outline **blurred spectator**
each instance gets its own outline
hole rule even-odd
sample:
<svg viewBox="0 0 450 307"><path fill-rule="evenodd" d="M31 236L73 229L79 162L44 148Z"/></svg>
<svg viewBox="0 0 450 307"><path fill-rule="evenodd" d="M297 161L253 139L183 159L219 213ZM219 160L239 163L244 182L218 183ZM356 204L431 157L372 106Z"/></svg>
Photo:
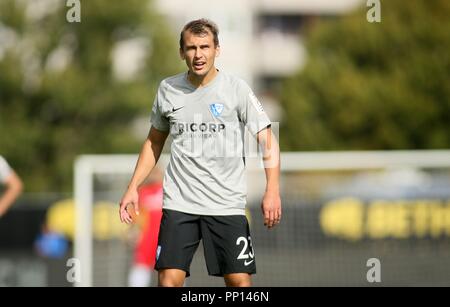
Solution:
<svg viewBox="0 0 450 307"><path fill-rule="evenodd" d="M68 250L69 244L67 240L63 235L56 232L51 232L45 225L42 231L36 239L34 245L36 252L42 257L48 258L57 259L63 258L66 254Z"/></svg>
<svg viewBox="0 0 450 307"><path fill-rule="evenodd" d="M21 180L11 167L8 164L4 158L0 155L0 183L6 187L3 194L0 195L0 218L5 215L8 210L20 194L22 191L23 186Z"/></svg>
<svg viewBox="0 0 450 307"><path fill-rule="evenodd" d="M162 208L163 192L162 181L163 175L160 169L155 168L148 178L146 184L139 189L139 202L140 214L137 222L140 232L135 248L133 264L129 274L128 284L132 287L145 287L150 285L154 269L156 258L156 253L160 223L162 215Z"/></svg>

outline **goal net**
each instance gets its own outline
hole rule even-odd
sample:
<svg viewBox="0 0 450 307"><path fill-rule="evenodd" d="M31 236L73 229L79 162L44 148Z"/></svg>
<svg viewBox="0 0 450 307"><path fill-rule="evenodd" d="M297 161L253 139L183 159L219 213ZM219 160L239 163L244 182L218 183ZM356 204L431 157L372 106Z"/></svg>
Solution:
<svg viewBox="0 0 450 307"><path fill-rule="evenodd" d="M368 285L372 258L379 260L382 285L450 285L450 150L431 151L318 152L304 153L281 153L281 192L283 211L282 223L271 231L264 228L260 205L265 186L264 170L258 160L251 158L247 164L248 210L258 271L253 280L255 286L327 286ZM75 164L76 233L74 255L81 263L81 279L78 286L126 286L133 255L135 228L120 224L118 216L118 203L130 179L137 160L137 155L88 155L79 157ZM207 276L201 243L191 266L191 276L187 280L187 286L223 286L223 279ZM168 162L168 155L163 155L158 163L163 169Z"/></svg>

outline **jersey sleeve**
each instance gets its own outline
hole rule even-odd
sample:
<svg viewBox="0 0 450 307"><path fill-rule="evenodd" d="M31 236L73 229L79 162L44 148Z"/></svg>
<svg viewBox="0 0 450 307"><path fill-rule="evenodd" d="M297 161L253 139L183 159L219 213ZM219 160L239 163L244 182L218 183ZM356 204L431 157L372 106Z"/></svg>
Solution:
<svg viewBox="0 0 450 307"><path fill-rule="evenodd" d="M11 175L12 171L12 170L6 161L1 155L0 157L0 182L3 183L5 182L7 178Z"/></svg>
<svg viewBox="0 0 450 307"><path fill-rule="evenodd" d="M164 87L162 82L159 87L156 95L155 98L152 109L150 123L151 121L152 126L161 131L169 131L169 123L168 119L164 115L163 110L162 112L163 99L164 95L163 94Z"/></svg>
<svg viewBox="0 0 450 307"><path fill-rule="evenodd" d="M257 133L271 125L271 122L264 109L261 103L251 89L245 82L241 80L239 84L238 92L239 110L239 116L241 121L248 129L252 135L256 135Z"/></svg>

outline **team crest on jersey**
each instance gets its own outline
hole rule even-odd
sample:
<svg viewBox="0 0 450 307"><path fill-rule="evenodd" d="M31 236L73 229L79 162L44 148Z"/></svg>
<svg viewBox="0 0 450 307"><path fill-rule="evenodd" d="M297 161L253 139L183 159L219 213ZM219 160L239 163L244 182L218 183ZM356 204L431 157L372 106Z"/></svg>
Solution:
<svg viewBox="0 0 450 307"><path fill-rule="evenodd" d="M213 103L215 104L210 104L210 109L212 113L215 117L219 117L221 114L224 108L224 105L219 103Z"/></svg>

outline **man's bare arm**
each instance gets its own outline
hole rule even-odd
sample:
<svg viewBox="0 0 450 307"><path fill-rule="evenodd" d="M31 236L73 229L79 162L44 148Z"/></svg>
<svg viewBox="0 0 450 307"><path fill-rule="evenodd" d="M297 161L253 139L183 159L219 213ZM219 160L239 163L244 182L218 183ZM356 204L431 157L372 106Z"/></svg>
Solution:
<svg viewBox="0 0 450 307"><path fill-rule="evenodd" d="M17 174L13 171L12 172L5 182L6 189L4 193L0 198L0 217L3 216L12 205L17 198L21 193L23 188L23 185L21 180Z"/></svg>
<svg viewBox="0 0 450 307"><path fill-rule="evenodd" d="M279 183L280 177L280 152L278 143L272 132L271 128L269 127L259 132L257 136L257 140L263 151L263 160L267 183L265 192L261 206L264 217L264 224L270 229L280 222L282 212L281 208L280 189Z"/></svg>
<svg viewBox="0 0 450 307"><path fill-rule="evenodd" d="M119 212L121 221L127 223L132 223L132 218L127 209L128 204L133 204L137 214L139 214L138 201L138 188L150 173L158 161L168 135L168 132L160 131L152 127L149 132L148 136L144 142L132 177L127 190L124 195L120 203L120 208Z"/></svg>

